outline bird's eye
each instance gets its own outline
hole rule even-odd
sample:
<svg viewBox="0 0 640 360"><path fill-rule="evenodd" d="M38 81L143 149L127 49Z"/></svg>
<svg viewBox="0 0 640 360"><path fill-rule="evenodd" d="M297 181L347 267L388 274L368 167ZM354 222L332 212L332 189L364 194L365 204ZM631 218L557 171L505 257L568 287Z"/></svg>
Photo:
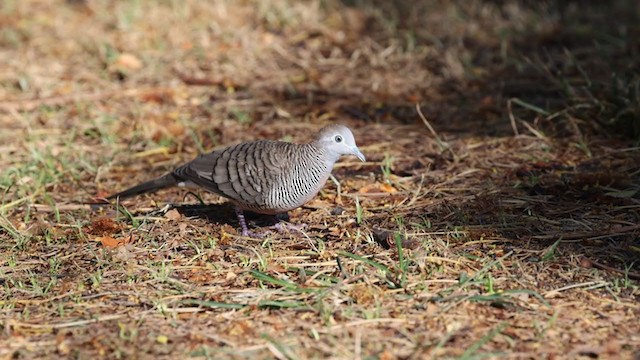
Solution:
<svg viewBox="0 0 640 360"><path fill-rule="evenodd" d="M341 135L336 135L334 139L336 141L334 142L341 143L343 139Z"/></svg>

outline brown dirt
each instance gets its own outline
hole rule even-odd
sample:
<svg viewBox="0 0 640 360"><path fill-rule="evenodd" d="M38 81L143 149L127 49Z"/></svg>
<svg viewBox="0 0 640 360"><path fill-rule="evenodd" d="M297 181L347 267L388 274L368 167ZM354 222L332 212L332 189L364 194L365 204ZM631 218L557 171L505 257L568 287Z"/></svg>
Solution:
<svg viewBox="0 0 640 360"><path fill-rule="evenodd" d="M631 124L638 119L638 28L632 2L617 1L608 6L555 2L532 6L515 1L417 1L410 7L405 2L291 1L141 1L122 2L29 0L0 2L0 191L0 286L0 358L382 358L637 358L640 353L640 154ZM308 225L303 233L273 234L262 240L241 238L232 209L214 194L171 189L125 201L124 209L86 204L163 172L201 152L241 141L264 138L304 141L319 127L337 121L351 126L368 162L345 158L334 170L341 192L331 180L313 201L289 214L291 223ZM258 217L250 222L260 232L265 223ZM159 211L167 202L177 206L167 213Z"/></svg>

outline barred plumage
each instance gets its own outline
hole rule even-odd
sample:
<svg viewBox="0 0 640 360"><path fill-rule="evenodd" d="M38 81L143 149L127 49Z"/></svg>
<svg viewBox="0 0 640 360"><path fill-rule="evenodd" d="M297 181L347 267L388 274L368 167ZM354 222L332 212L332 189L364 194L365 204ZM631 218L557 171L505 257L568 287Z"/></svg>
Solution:
<svg viewBox="0 0 640 360"><path fill-rule="evenodd" d="M235 145L206 154L201 155L192 161L159 178L141 184L111 196L107 199L123 198L157 190L166 187L183 183L192 183L227 198L235 204L244 235L249 234L240 211L245 210L266 214L274 214L283 213L296 208L313 198L324 185L331 172L334 165L341 155L354 154L364 162L364 157L357 147L351 130L341 125L331 125L321 129L312 142L305 144L296 144L267 140L252 141Z"/></svg>

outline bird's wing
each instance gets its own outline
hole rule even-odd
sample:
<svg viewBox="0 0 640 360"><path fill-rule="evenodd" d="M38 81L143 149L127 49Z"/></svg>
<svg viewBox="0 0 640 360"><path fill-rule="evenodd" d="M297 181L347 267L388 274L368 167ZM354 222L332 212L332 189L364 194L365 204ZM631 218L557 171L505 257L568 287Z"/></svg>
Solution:
<svg viewBox="0 0 640 360"><path fill-rule="evenodd" d="M230 199L257 207L264 206L267 194L272 185L287 167L286 150L289 144L279 142L262 140L258 141L243 143L206 154L201 155L192 161L174 170L173 174L180 178L190 181L208 190Z"/></svg>

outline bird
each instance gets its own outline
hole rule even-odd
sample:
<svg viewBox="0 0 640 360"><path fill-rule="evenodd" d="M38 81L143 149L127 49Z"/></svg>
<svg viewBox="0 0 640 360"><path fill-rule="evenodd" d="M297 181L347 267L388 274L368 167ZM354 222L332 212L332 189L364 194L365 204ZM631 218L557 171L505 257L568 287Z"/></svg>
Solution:
<svg viewBox="0 0 640 360"><path fill-rule="evenodd" d="M199 187L228 199L233 205L243 237L259 237L259 235L249 230L244 215L244 210L261 214L278 215L300 207L317 195L328 179L336 162L344 155L353 155L363 162L367 159L357 146L352 130L342 124L332 124L324 127L318 131L310 142L300 144L271 140L258 140L240 143L200 155L163 176L147 181L107 197L107 200L122 199L155 191L172 186L191 187Z"/></svg>

